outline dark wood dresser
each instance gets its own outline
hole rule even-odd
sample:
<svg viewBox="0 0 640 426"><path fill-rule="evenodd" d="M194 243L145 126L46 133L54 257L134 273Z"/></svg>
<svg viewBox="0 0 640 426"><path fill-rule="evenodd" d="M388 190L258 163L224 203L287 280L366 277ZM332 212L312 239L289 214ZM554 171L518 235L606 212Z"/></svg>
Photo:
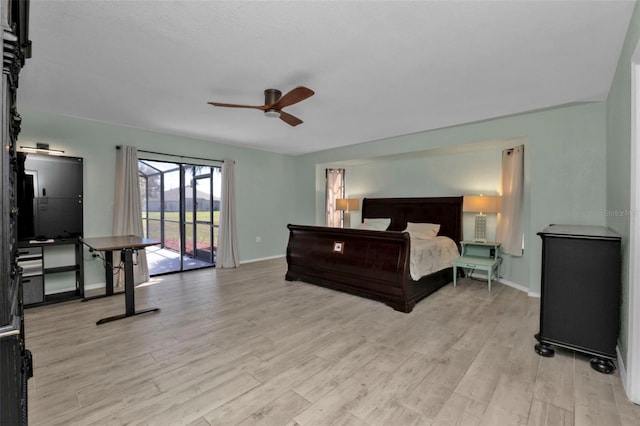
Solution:
<svg viewBox="0 0 640 426"><path fill-rule="evenodd" d="M535 347L537 353L543 356L554 356L553 345L559 346L592 355L591 366L597 371L608 374L615 370L616 347L619 329L621 281L621 237L606 227L596 226L562 225L552 225L537 234L542 238L542 269L540 323L540 332L535 336L538 341Z"/></svg>

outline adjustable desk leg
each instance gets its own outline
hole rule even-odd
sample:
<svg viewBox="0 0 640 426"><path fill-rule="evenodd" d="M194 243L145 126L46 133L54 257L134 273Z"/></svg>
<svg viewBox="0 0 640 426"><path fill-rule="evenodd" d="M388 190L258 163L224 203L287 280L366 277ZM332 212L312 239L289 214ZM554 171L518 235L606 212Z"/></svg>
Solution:
<svg viewBox="0 0 640 426"><path fill-rule="evenodd" d="M110 249L104 252L105 258L105 294L87 297L83 296L82 302L97 299L114 295L114 272L113 253Z"/></svg>
<svg viewBox="0 0 640 426"><path fill-rule="evenodd" d="M126 306L125 310L125 314L118 315L102 319L96 322L96 325L100 325L109 322L120 319L149 312L155 312L161 310L158 308L150 308L138 311L135 310L135 285L133 267L133 255L134 249L130 248L123 248L121 254L123 262L124 260L125 276L125 302Z"/></svg>
<svg viewBox="0 0 640 426"><path fill-rule="evenodd" d="M125 298L126 310L125 312L126 316L130 316L135 315L135 286L133 268L133 249L127 248L122 250L122 255L124 263L125 273Z"/></svg>
<svg viewBox="0 0 640 426"><path fill-rule="evenodd" d="M105 259L107 264L105 267L105 295L110 296L114 294L113 277L114 277L113 266L113 252L109 250L105 252Z"/></svg>

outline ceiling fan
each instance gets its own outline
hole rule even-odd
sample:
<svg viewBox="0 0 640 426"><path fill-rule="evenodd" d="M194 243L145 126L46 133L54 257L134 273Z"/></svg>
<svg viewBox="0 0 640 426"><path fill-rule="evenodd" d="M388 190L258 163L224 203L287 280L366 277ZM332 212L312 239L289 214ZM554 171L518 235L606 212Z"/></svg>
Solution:
<svg viewBox="0 0 640 426"><path fill-rule="evenodd" d="M211 105L220 107L243 108L258 109L264 111L265 116L279 118L291 126L296 126L304 122L296 117L283 111L282 108L298 103L314 95L314 91L303 86L300 86L293 89L283 96L281 90L273 89L267 89L264 91L265 99L265 104L261 106L242 105L225 103L211 102L207 103Z"/></svg>

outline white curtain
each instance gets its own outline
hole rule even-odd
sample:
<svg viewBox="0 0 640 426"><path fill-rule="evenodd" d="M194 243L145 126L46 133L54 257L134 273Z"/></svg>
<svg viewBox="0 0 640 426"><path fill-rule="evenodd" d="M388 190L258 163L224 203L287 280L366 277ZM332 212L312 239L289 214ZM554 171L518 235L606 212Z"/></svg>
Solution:
<svg viewBox="0 0 640 426"><path fill-rule="evenodd" d="M344 169L326 169L326 223L328 227L342 227L342 211L336 209L336 200L339 199L344 198Z"/></svg>
<svg viewBox="0 0 640 426"><path fill-rule="evenodd" d="M506 253L515 256L522 256L523 232L523 224L522 213L523 209L524 177L524 146L523 145L510 149L504 150L502 154L501 199L501 207L497 225L496 238L501 244L501 250Z"/></svg>
<svg viewBox="0 0 640 426"><path fill-rule="evenodd" d="M116 152L115 195L113 222L113 236L129 235L144 236L143 230L139 181L137 148L130 146L120 146ZM140 249L134 255L134 284L139 284L150 280L145 249ZM124 271L120 270L114 280L114 287L124 287ZM113 252L114 265L120 261L120 252Z"/></svg>
<svg viewBox="0 0 640 426"><path fill-rule="evenodd" d="M229 160L225 160L222 167L222 183L221 206L219 236L216 259L216 268L234 268L239 266L236 220L235 215L234 167L234 161Z"/></svg>

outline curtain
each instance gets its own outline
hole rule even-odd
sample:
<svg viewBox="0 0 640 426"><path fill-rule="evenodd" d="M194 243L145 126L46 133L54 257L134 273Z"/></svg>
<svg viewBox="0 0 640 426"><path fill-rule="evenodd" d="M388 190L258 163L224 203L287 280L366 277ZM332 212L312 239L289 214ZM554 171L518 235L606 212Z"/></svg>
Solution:
<svg viewBox="0 0 640 426"><path fill-rule="evenodd" d="M342 211L336 210L336 200L339 199L344 198L344 179L345 169L326 169L326 225L329 227L342 227Z"/></svg>
<svg viewBox="0 0 640 426"><path fill-rule="evenodd" d="M113 222L113 235L133 235L144 236L142 221L141 202L139 180L137 148L130 146L120 146L116 152L115 195ZM145 249L134 252L134 281L136 285L150 280ZM114 287L124 287L124 271L120 270L114 280ZM112 253L114 261L120 259L120 251Z"/></svg>
<svg viewBox="0 0 640 426"><path fill-rule="evenodd" d="M503 150L502 155L501 196L501 207L497 225L496 238L501 244L501 250L506 253L515 256L522 256L523 232L523 227L522 212L523 208L524 166L524 146L522 145L511 149Z"/></svg>
<svg viewBox="0 0 640 426"><path fill-rule="evenodd" d="M225 160L222 167L222 184L221 205L220 220L219 237L216 260L216 268L234 268L239 266L236 220L235 215L234 167L234 161L230 160Z"/></svg>

